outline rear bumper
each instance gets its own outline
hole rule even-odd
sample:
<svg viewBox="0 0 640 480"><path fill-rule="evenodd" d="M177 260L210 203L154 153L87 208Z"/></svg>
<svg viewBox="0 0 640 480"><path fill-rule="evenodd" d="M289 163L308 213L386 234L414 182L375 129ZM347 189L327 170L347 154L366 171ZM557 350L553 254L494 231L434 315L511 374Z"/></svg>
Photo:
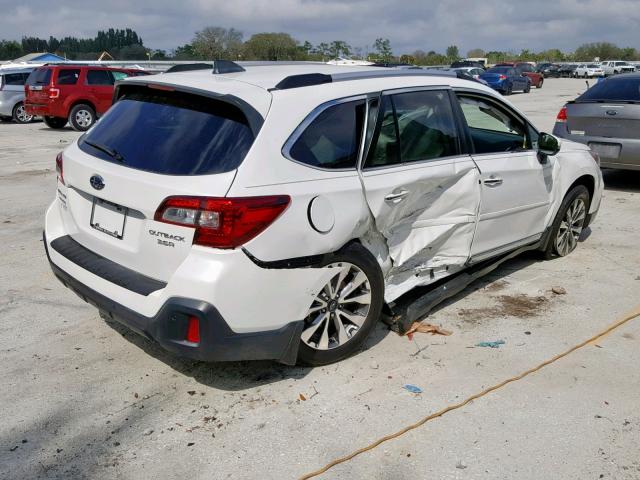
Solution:
<svg viewBox="0 0 640 480"><path fill-rule="evenodd" d="M303 326L303 321L291 322L278 329L259 332L237 333L232 330L217 309L206 301L180 297L172 297L166 300L157 313L151 317L144 316L96 291L79 281L57 266L50 258L47 239L43 236L45 249L53 272L60 281L86 302L98 308L101 313L157 343L166 350L185 357L206 361L275 360L288 364L295 364L300 337ZM199 319L200 329L200 341L198 344L185 341L189 316L195 316Z"/></svg>
<svg viewBox="0 0 640 480"><path fill-rule="evenodd" d="M62 117L66 118L67 114L64 110L63 106L58 104L57 102L37 103L32 103L27 100L25 103L25 108L27 112L31 115L41 116Z"/></svg>
<svg viewBox="0 0 640 480"><path fill-rule="evenodd" d="M640 137L637 139L630 139L576 135L571 134L567 130L566 124L562 123L557 123L554 127L553 134L559 137L579 143L587 145L592 143L616 144L621 146L620 150L620 154L618 158L612 158L600 157L600 166L603 168L609 168L635 170L640 170Z"/></svg>

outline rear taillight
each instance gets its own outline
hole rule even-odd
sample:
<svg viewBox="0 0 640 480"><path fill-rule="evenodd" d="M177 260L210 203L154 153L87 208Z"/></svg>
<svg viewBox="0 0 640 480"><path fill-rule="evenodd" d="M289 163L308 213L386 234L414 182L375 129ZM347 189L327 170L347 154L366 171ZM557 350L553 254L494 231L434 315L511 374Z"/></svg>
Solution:
<svg viewBox="0 0 640 480"><path fill-rule="evenodd" d="M63 154L61 151L56 157L56 171L58 180L64 185L65 184L64 180L63 171Z"/></svg>
<svg viewBox="0 0 640 480"><path fill-rule="evenodd" d="M60 91L58 88L49 88L48 93L49 98L51 99L55 99L59 97Z"/></svg>
<svg viewBox="0 0 640 480"><path fill-rule="evenodd" d="M156 212L155 221L195 228L194 244L224 249L235 248L251 240L263 231L281 215L290 203L290 197L286 195L271 196L230 198L187 197L169 197L160 206Z"/></svg>
<svg viewBox="0 0 640 480"><path fill-rule="evenodd" d="M200 337L199 318L191 315L188 319L187 330L185 338L186 341L192 343L196 343L196 344L200 342Z"/></svg>
<svg viewBox="0 0 640 480"><path fill-rule="evenodd" d="M499 80L505 80L508 78L504 75L499 75Z"/></svg>
<svg viewBox="0 0 640 480"><path fill-rule="evenodd" d="M563 123L567 121L567 107L565 106L563 106L560 110L557 116L556 121L557 122L561 122Z"/></svg>

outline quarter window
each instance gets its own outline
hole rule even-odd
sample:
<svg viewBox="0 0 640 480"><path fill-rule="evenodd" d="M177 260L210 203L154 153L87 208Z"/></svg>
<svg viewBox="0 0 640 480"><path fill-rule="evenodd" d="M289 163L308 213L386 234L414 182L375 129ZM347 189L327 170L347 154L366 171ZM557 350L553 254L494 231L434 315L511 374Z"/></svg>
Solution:
<svg viewBox="0 0 640 480"><path fill-rule="evenodd" d="M372 145L365 166L375 167L435 159L459 154L457 130L447 91L419 91L389 96L384 98Z"/></svg>
<svg viewBox="0 0 640 480"><path fill-rule="evenodd" d="M112 76L109 71L105 70L89 70L87 73L87 79L86 81L87 85L113 85L114 81Z"/></svg>
<svg viewBox="0 0 640 480"><path fill-rule="evenodd" d="M525 122L510 113L493 102L477 97L459 96L460 105L468 126L474 146L475 153L492 153L523 150L531 148L531 141L528 134L528 128Z"/></svg>
<svg viewBox="0 0 640 480"><path fill-rule="evenodd" d="M6 85L19 86L24 85L25 81L24 75L20 73L17 73L13 74L5 74L4 77L4 84Z"/></svg>
<svg viewBox="0 0 640 480"><path fill-rule="evenodd" d="M365 111L365 100L360 100L333 105L324 110L308 125L289 150L290 157L299 162L315 167L330 169L356 168L363 127Z"/></svg>

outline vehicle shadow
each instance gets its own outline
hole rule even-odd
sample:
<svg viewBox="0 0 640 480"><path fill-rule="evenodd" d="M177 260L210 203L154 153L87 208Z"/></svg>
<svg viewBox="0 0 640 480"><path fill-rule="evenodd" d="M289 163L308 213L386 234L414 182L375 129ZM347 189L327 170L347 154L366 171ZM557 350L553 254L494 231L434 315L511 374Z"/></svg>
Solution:
<svg viewBox="0 0 640 480"><path fill-rule="evenodd" d="M314 367L284 365L271 360L257 361L223 362L204 362L181 357L164 350L156 343L134 332L116 321L104 319L105 323L118 333L129 342L177 372L193 379L203 385L226 391L240 391L291 379L300 379L305 377ZM367 340L363 350L370 348L380 342L390 333L388 327L381 322Z"/></svg>
<svg viewBox="0 0 640 480"><path fill-rule="evenodd" d="M605 185L605 190L609 190L622 192L633 193L640 192L640 171L613 169L604 169L602 172Z"/></svg>

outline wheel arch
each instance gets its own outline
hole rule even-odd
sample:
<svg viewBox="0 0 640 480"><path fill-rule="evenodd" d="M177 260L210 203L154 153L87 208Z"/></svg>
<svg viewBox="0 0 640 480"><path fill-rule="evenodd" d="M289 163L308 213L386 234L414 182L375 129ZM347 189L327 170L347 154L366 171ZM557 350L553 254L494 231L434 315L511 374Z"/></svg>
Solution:
<svg viewBox="0 0 640 480"><path fill-rule="evenodd" d="M67 114L67 118L69 116L73 108L78 105L84 104L90 106L96 114L97 116L97 113L95 105L92 101L84 99L74 99L70 104L68 108Z"/></svg>
<svg viewBox="0 0 640 480"><path fill-rule="evenodd" d="M587 174L585 174L578 177L569 187L565 192L564 197L574 188L579 185L582 185L586 187L589 193L590 202L593 200L595 189L596 182L594 176Z"/></svg>

